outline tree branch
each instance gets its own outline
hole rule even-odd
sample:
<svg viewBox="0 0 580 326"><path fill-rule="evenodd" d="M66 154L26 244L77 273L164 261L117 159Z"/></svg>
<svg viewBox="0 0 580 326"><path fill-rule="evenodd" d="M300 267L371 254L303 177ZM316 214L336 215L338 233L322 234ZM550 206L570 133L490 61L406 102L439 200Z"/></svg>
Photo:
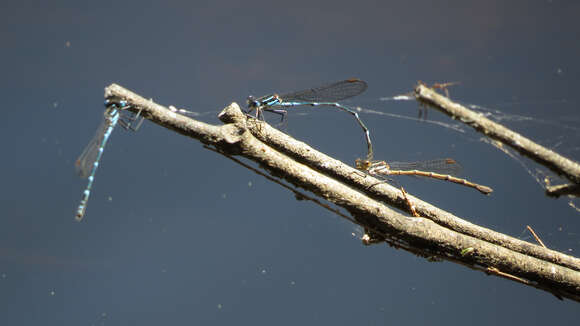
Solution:
<svg viewBox="0 0 580 326"><path fill-rule="evenodd" d="M580 164L556 153L511 130L500 124L492 121L481 115L468 109L461 105L452 101L447 97L440 95L434 90L420 83L415 89L415 96L418 101L439 110L455 119L456 118L477 130L487 136L500 141L510 146L523 155L531 158L555 172L556 174L565 176L568 180L575 184L580 184Z"/></svg>
<svg viewBox="0 0 580 326"><path fill-rule="evenodd" d="M220 126L214 126L179 115L151 101L143 98L115 84L106 88L105 97L116 96L128 101L130 111L139 112L153 122L199 140L226 156L239 155L256 162L269 173L345 209L351 214L356 222L390 244L422 256L441 258L541 289L580 302L580 264L578 259L471 224L412 196L407 196L425 219L405 216L387 207L384 203L406 208L401 192L387 184L376 185L379 181L337 160L331 158L257 120L248 117L241 112L237 104L233 103L222 111L218 117L227 124Z"/></svg>

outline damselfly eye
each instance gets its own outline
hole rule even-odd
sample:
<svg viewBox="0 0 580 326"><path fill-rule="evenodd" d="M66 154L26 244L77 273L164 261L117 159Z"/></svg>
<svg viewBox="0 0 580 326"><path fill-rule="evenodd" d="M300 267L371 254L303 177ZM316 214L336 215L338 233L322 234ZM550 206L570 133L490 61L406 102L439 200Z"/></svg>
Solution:
<svg viewBox="0 0 580 326"><path fill-rule="evenodd" d="M249 108L253 108L258 106L258 102L255 100L253 96L248 96L247 101L247 105Z"/></svg>
<svg viewBox="0 0 580 326"><path fill-rule="evenodd" d="M358 169L366 170L366 169L370 168L371 164L371 161L367 160L360 159L356 159L355 162L355 167Z"/></svg>

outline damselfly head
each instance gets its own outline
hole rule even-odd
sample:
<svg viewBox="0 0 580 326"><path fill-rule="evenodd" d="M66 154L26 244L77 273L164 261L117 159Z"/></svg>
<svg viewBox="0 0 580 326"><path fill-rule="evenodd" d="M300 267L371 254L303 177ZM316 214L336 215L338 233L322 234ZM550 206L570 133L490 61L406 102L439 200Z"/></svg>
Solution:
<svg viewBox="0 0 580 326"><path fill-rule="evenodd" d="M356 169L358 169L364 171L368 170L371 167L372 163L370 160L364 160L359 158L355 160L355 165Z"/></svg>
<svg viewBox="0 0 580 326"><path fill-rule="evenodd" d="M252 96L250 94L247 99L247 107L251 109L252 108L257 108L259 106L259 102Z"/></svg>
<svg viewBox="0 0 580 326"><path fill-rule="evenodd" d="M109 108L114 106L118 108L124 108L128 106L128 102L119 97L115 96L107 97L104 103L105 107Z"/></svg>
<svg viewBox="0 0 580 326"><path fill-rule="evenodd" d="M107 107L109 107L116 104L121 99L115 96L110 96L112 97L107 97L104 102L104 106Z"/></svg>

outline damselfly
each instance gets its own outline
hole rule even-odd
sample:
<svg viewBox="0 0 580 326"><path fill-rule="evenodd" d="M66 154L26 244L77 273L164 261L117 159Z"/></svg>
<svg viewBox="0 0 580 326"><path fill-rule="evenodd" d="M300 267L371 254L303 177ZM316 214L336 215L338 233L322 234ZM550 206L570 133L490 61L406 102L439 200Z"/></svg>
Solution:
<svg viewBox="0 0 580 326"><path fill-rule="evenodd" d="M75 163L75 167L78 175L83 178L88 178L88 183L82 195L81 201L76 211L75 218L79 221L84 217L88 201L96 172L106 144L114 128L117 124L121 124L125 129L136 130L139 128L143 120L140 116L140 112L129 118L125 118L121 116L121 111L130 107L126 101L115 98L108 98L105 102L106 108L104 112L104 118L95 135L83 151ZM131 124L139 119L134 128Z"/></svg>
<svg viewBox="0 0 580 326"><path fill-rule="evenodd" d="M256 109L256 118L262 118L262 112L265 111L282 115L284 120L287 112L286 109L291 107L304 106L328 106L335 107L354 116L360 126L365 134L368 149L367 160L372 160L373 152L370 134L368 129L359 117L358 113L352 109L336 102L338 101L359 95L367 89L367 83L358 79L349 79L305 90L281 95L275 94L264 96L256 99L250 95L247 100L248 108L248 113Z"/></svg>
<svg viewBox="0 0 580 326"><path fill-rule="evenodd" d="M392 162L388 163L384 161L374 161L358 159L354 162L357 169L364 171L371 175L384 177L391 175L406 175L426 177L452 182L476 189L485 195L490 194L493 190L489 187L477 184L464 179L458 178L452 175L457 173L461 170L461 166L453 159L448 158L444 159L438 159L429 161L408 163L404 162Z"/></svg>

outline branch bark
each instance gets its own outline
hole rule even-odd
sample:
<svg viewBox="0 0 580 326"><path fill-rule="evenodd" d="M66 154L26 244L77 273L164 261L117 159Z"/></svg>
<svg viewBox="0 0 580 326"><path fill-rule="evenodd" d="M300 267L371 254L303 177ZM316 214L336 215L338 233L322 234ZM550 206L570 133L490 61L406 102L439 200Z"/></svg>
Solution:
<svg viewBox="0 0 580 326"><path fill-rule="evenodd" d="M580 260L576 258L504 235L475 225L409 195L409 199L424 218L416 218L403 215L384 205L407 209L407 205L402 196L401 191L387 184L377 184L379 181L280 132L265 123L246 116L234 102L218 115L225 125L213 126L175 113L120 86L113 84L105 89L105 97L114 96L122 98L128 102L130 111L138 112L153 122L199 140L227 157L242 156L257 163L269 173L345 209L355 221L376 236L392 245L425 257L444 259L547 291L558 296L580 301Z"/></svg>

